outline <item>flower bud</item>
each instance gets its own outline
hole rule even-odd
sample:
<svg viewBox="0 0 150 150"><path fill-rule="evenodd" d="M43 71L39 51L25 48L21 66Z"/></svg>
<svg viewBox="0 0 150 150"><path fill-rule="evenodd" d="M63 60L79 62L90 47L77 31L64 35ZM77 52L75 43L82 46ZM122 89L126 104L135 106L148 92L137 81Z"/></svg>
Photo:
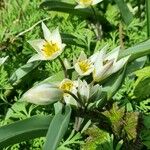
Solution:
<svg viewBox="0 0 150 150"><path fill-rule="evenodd" d="M63 96L63 91L56 86L49 84L43 84L36 86L30 89L25 93L24 94L22 98L23 101L27 101L27 102L39 105L45 105L50 104L57 101L61 100Z"/></svg>
<svg viewBox="0 0 150 150"><path fill-rule="evenodd" d="M79 84L78 89L78 93L80 97L83 101L85 104L88 100L90 95L90 87L84 79L84 81L78 80L79 83L77 84Z"/></svg>

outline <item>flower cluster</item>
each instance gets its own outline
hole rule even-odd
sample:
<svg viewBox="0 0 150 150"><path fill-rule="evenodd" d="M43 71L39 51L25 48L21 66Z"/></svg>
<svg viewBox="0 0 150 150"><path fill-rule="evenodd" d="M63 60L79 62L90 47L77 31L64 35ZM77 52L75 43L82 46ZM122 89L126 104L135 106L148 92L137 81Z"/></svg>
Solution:
<svg viewBox="0 0 150 150"><path fill-rule="evenodd" d="M68 78L62 79L64 80L58 83L53 83L41 84L32 88L25 93L22 98L25 101L40 105L46 105L54 102L59 100L65 102L66 104L70 104L76 106L86 106L94 100L99 100L102 89L102 86L100 85L101 81L105 79L114 73L118 71L125 65L129 58L129 56L123 58L118 60L119 52L121 47L118 47L107 53L108 47L109 46L105 46L105 47L95 53L89 58L82 50L78 58L75 58L71 67L66 58L62 67L66 66L66 70L70 68L77 72L78 76L77 80L73 81ZM62 40L58 28L51 32L48 29L44 23L42 23L42 27L44 35L44 39L41 39L30 41L29 42L33 48L37 51L37 54L30 58L28 62L39 60L52 60L58 57L63 51L66 45L62 43ZM89 76L91 81L84 80L85 76Z"/></svg>

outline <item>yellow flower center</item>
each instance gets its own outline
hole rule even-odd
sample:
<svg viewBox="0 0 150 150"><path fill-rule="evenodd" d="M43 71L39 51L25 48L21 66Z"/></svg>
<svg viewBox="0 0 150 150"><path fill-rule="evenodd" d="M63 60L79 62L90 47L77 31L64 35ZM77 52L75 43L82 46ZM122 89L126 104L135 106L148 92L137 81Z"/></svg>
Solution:
<svg viewBox="0 0 150 150"><path fill-rule="evenodd" d="M62 83L60 85L60 89L64 90L65 91L72 91L74 85L72 81L70 80L65 80L67 81L62 81Z"/></svg>
<svg viewBox="0 0 150 150"><path fill-rule="evenodd" d="M79 2L82 4L87 5L91 5L93 0L80 0Z"/></svg>
<svg viewBox="0 0 150 150"><path fill-rule="evenodd" d="M46 57L50 57L60 50L60 49L57 43L53 43L51 40L51 42L47 42L43 45L43 49L42 50L45 56Z"/></svg>
<svg viewBox="0 0 150 150"><path fill-rule="evenodd" d="M85 73L86 72L91 68L91 62L88 60L81 60L83 61L79 61L78 63L81 70L82 71Z"/></svg>

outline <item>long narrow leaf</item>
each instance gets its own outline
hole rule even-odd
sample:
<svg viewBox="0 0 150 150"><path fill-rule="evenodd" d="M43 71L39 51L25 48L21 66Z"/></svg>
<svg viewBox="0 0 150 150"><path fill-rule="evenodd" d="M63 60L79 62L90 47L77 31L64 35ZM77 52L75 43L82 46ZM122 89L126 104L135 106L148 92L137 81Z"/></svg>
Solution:
<svg viewBox="0 0 150 150"><path fill-rule="evenodd" d="M82 9L74 9L74 8L76 5L63 2L51 0L50 1L46 1L44 2L40 5L41 7L42 8L43 8L50 11L56 11L63 12L71 14L80 16L86 18L90 18L88 19L93 20L93 14L92 10L88 8ZM97 13L98 16L97 17L103 26L104 23L105 26L109 24L109 23L104 16L99 13Z"/></svg>
<svg viewBox="0 0 150 150"><path fill-rule="evenodd" d="M123 19L126 24L128 25L132 22L133 18L133 16L131 12L129 10L126 3L125 4L124 0L115 0L115 1L118 6L121 13Z"/></svg>
<svg viewBox="0 0 150 150"><path fill-rule="evenodd" d="M149 54L150 54L150 40L146 40L148 41L145 41L141 43L127 49L121 51L120 56L119 54L119 58L122 58L126 56L131 55L130 59L129 60L130 62L134 60L143 56L145 56Z"/></svg>
<svg viewBox="0 0 150 150"><path fill-rule="evenodd" d="M66 106L64 114L63 114L60 112L55 115L49 127L48 134L47 132L46 140L43 150L56 150L56 149L58 146L67 129L69 122L71 113L71 109L70 106Z"/></svg>
<svg viewBox="0 0 150 150"><path fill-rule="evenodd" d="M0 130L0 149L4 149L3 148L11 145L14 144L31 139L39 137L45 136L52 118L51 116L41 116L37 115L39 116L34 116L28 119L22 120L23 121L18 121L14 123L7 125L1 127Z"/></svg>
<svg viewBox="0 0 150 150"><path fill-rule="evenodd" d="M150 0L146 0L146 8L147 22L147 34L150 39Z"/></svg>
<svg viewBox="0 0 150 150"><path fill-rule="evenodd" d="M119 72L115 74L117 75L113 75L107 82L104 86L105 91L106 89L107 95L107 100L111 99L117 91L121 85L124 80L126 68L126 66L123 71L121 73Z"/></svg>
<svg viewBox="0 0 150 150"><path fill-rule="evenodd" d="M9 80L12 84L16 82L21 79L21 78L25 76L34 69L41 63L39 62L31 62L33 63L28 63L22 66L15 71L12 75Z"/></svg>
<svg viewBox="0 0 150 150"><path fill-rule="evenodd" d="M70 34L62 33L61 32L62 40L63 42L67 44L74 45L85 48L86 46L85 47L84 43L80 42L76 37Z"/></svg>

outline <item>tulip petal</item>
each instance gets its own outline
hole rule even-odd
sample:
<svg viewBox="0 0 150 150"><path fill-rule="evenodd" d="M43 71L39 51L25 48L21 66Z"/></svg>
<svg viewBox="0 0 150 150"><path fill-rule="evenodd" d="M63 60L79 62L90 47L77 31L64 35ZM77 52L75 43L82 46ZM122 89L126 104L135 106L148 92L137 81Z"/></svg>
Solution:
<svg viewBox="0 0 150 150"><path fill-rule="evenodd" d="M93 0L92 5L95 5L103 1L101 0Z"/></svg>
<svg viewBox="0 0 150 150"><path fill-rule="evenodd" d="M105 57L106 53L107 48L106 50L105 46L100 52L99 50L99 53L95 61L94 66L96 70L98 70L103 67L103 61Z"/></svg>
<svg viewBox="0 0 150 150"><path fill-rule="evenodd" d="M92 66L85 72L82 71L78 63L78 61L74 66L75 69L77 73L81 76L86 76L90 74L91 74L94 69L94 66L90 65Z"/></svg>
<svg viewBox="0 0 150 150"><path fill-rule="evenodd" d="M120 46L119 46L115 48L106 55L105 60L114 60L115 63L117 61L120 49Z"/></svg>
<svg viewBox="0 0 150 150"><path fill-rule="evenodd" d="M113 67L112 73L114 73L120 70L127 62L130 56L127 56L123 58L116 62Z"/></svg>
<svg viewBox="0 0 150 150"><path fill-rule="evenodd" d="M92 63L96 62L97 58L98 57L100 52L101 52L103 56L105 55L108 48L108 44L106 45L100 50L95 53L91 56L90 55L89 59Z"/></svg>
<svg viewBox="0 0 150 150"><path fill-rule="evenodd" d="M78 59L78 61L82 61L87 59L87 56L84 51L81 51L80 55Z"/></svg>
<svg viewBox="0 0 150 150"><path fill-rule="evenodd" d="M60 35L58 27L52 32L52 37L51 37L53 42L56 43L58 43L60 46L62 43L61 36Z"/></svg>
<svg viewBox="0 0 150 150"><path fill-rule="evenodd" d="M45 40L47 41L51 41L52 39L52 34L45 24L42 22L42 28Z"/></svg>
<svg viewBox="0 0 150 150"><path fill-rule="evenodd" d="M93 77L94 81L99 82L104 79L108 77L111 73L112 71L113 61L111 61L106 64L107 65L101 66L101 68L97 69L95 69L95 71L93 73Z"/></svg>
<svg viewBox="0 0 150 150"><path fill-rule="evenodd" d="M76 6L75 5L74 9L82 9L87 7L85 6L80 4Z"/></svg>
<svg viewBox="0 0 150 150"><path fill-rule="evenodd" d="M42 55L36 54L32 56L27 62L28 63L33 62L39 60L45 60L45 59Z"/></svg>
<svg viewBox="0 0 150 150"><path fill-rule="evenodd" d="M61 43L61 49L64 50L64 49L66 46L67 45L63 43L62 45Z"/></svg>
<svg viewBox="0 0 150 150"><path fill-rule="evenodd" d="M88 101L90 94L90 88L86 81L84 80L85 81L78 80L78 86L79 84L78 88L78 92L84 103L86 103Z"/></svg>
<svg viewBox="0 0 150 150"><path fill-rule="evenodd" d="M68 96L64 96L64 100L66 104L74 106L78 106L78 104L76 100L71 96L70 95Z"/></svg>
<svg viewBox="0 0 150 150"><path fill-rule="evenodd" d="M27 42L37 51L38 54L42 55L42 52L43 46L45 42L46 41L42 39L38 39L36 40L32 40Z"/></svg>
<svg viewBox="0 0 150 150"><path fill-rule="evenodd" d="M61 100L61 99L63 96L63 91L61 90L57 87L53 85L49 84L42 84L37 86L36 86L30 89L22 96L22 100L25 101L35 104L40 105L45 105L50 104L56 101Z"/></svg>

